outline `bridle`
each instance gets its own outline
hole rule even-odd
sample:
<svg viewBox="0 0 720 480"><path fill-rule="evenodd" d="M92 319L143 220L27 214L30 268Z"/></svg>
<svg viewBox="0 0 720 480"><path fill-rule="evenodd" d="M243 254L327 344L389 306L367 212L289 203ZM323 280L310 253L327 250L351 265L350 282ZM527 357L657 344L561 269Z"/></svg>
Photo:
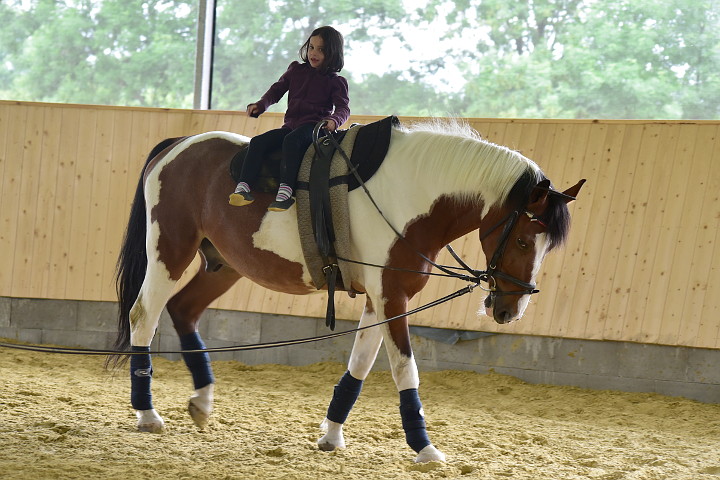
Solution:
<svg viewBox="0 0 720 480"><path fill-rule="evenodd" d="M501 226L504 225L499 242L487 266L487 270L484 273L485 279L488 283L488 289L491 296L516 295L528 295L540 293L535 284L525 282L513 276L499 270L498 266L504 253L512 231L517 223L521 215L520 210L515 210L494 226L479 237L481 241L488 237L491 233ZM497 278L511 283L521 288L521 290L511 290L513 291L500 290L497 285ZM526 210L524 214L528 216L531 221L544 225L532 212Z"/></svg>
<svg viewBox="0 0 720 480"><path fill-rule="evenodd" d="M481 241L498 228L504 225L499 242L486 270L477 270L470 267L456 254L450 245L446 245L446 248L463 269L472 275L471 277L454 272L452 267L438 264L416 249L390 222L377 204L348 156L331 134L321 138L319 134L325 122L321 122L316 125L313 134L313 139L316 151L321 152L318 144L322 142L332 144L338 153L343 157L350 172L356 179L368 198L382 218L400 240L405 242L417 255L449 277L456 278L472 282L478 285L482 282L487 282L489 287L481 289L488 291L491 299L495 296L512 295L530 295L540 293L535 284L525 282L513 276L499 270L498 266L505 251L511 233L518 221L521 211L515 210L479 237ZM405 271L428 275L426 272L397 269L380 265L375 265L346 258L336 257L345 262L378 267L379 268ZM497 283L497 279L509 282L521 288L521 290L500 290ZM541 225L546 226L534 213L526 210L524 212L532 222L537 222Z"/></svg>

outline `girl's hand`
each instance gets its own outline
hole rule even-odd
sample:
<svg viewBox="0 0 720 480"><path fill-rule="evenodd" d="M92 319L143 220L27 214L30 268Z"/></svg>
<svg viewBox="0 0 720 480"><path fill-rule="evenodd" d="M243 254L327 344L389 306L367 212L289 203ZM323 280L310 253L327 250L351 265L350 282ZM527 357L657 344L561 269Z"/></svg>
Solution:
<svg viewBox="0 0 720 480"><path fill-rule="evenodd" d="M259 115L259 110L257 104L253 103L247 106L247 108L246 112L248 116L253 117L258 117Z"/></svg>
<svg viewBox="0 0 720 480"><path fill-rule="evenodd" d="M337 126L334 120L329 119L327 120L326 121L325 128L330 132L335 132L337 128Z"/></svg>

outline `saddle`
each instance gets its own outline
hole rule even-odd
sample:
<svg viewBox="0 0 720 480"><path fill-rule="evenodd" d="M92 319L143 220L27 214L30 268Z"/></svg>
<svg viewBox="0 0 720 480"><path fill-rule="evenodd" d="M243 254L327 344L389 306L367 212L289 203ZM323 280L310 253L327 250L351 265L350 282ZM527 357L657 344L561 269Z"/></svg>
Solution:
<svg viewBox="0 0 720 480"><path fill-rule="evenodd" d="M351 160L360 178L364 182L370 179L378 169L388 151L391 127L400 125L399 119L394 115L366 125L353 124L350 128L359 127L357 142L352 149ZM278 180L280 176L282 156L280 148L268 154L263 163L260 174L252 188L263 193L275 193L279 185ZM246 144L232 157L230 164L230 174L235 182L239 182L242 165L247 153L248 145ZM346 177L349 192L361 186L357 177L348 173ZM336 143L340 144L349 129L345 129L332 134ZM328 154L331 158L335 147L326 145ZM307 183L300 182L298 188L310 189ZM333 179L333 184L344 181L342 178ZM310 145L308 152L314 151L314 146Z"/></svg>
<svg viewBox="0 0 720 480"><path fill-rule="evenodd" d="M346 193L359 187L374 175L384 159L389 147L392 128L400 125L398 118L392 116L366 125L354 125L329 137L317 138L307 151L300 168L296 190L298 225L302 249L314 285L319 289L326 285L328 290L328 302L326 324L334 331L334 289L344 290L354 297L355 293L351 287L353 275L351 265L346 262L338 262L338 257L350 258L349 211ZM265 160L261 174L252 189L265 192L273 192L277 189L281 158L280 152L274 152ZM236 183L248 147L243 147L231 160L230 171Z"/></svg>

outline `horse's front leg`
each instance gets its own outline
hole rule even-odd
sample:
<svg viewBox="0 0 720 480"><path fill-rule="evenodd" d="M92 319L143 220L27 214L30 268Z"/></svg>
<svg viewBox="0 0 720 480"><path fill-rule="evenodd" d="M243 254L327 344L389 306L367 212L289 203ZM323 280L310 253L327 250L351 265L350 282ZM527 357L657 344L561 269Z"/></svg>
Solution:
<svg viewBox="0 0 720 480"><path fill-rule="evenodd" d="M445 455L435 447L431 443L427 433L423 409L418 392L419 382L419 374L410 343L410 337L407 318L403 317L388 323L383 330L389 360L391 367L393 378L399 392L400 402L400 413L407 444L418 454L414 462L421 463L435 461L445 462ZM385 313L387 319L406 313L406 302L394 302L388 301L385 306Z"/></svg>
<svg viewBox="0 0 720 480"><path fill-rule="evenodd" d="M326 451L332 451L338 448L346 448L342 428L347 418L360 393L363 382L368 375L376 359L382 340L382 332L379 327L364 330L357 332L349 360L348 369L334 389L334 393L326 417L320 426L327 433L318 440L319 449ZM358 327L363 327L377 323L377 317L369 296L368 298Z"/></svg>

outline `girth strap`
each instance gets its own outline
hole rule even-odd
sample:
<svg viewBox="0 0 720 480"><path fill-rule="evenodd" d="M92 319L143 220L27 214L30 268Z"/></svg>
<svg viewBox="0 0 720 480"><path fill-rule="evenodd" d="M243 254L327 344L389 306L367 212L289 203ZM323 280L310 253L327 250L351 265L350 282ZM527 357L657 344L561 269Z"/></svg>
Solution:
<svg viewBox="0 0 720 480"><path fill-rule="evenodd" d="M331 162L336 148L340 148L337 143L323 142L319 137L320 130L324 125L324 121L316 125L313 132L313 142L315 149L315 155L310 170L310 183L309 194L311 213L311 223L315 239L323 264L323 271L325 275L328 292L328 298L326 314L326 324L332 331L335 327L335 319L334 296L339 269L334 245L335 239L335 231L332 216L332 207L330 202L329 185Z"/></svg>

